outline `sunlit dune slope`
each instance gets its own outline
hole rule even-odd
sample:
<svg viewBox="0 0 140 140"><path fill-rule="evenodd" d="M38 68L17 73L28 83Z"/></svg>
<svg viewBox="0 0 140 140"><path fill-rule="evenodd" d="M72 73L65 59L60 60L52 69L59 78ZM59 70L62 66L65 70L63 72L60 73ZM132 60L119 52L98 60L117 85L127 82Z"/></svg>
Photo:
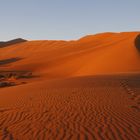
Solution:
<svg viewBox="0 0 140 140"><path fill-rule="evenodd" d="M41 41L29 41L22 43L13 45L9 47L0 48L0 70L27 70L31 71L36 74L51 78L58 77L66 77L79 76L103 74L108 74L127 73L140 72L140 53L135 45L135 41L136 37L140 34L140 32L126 32L122 33L105 33L87 36L75 41L47 41L49 40ZM6 60L8 60L8 63L1 63ZM14 59L16 61L9 61Z"/></svg>

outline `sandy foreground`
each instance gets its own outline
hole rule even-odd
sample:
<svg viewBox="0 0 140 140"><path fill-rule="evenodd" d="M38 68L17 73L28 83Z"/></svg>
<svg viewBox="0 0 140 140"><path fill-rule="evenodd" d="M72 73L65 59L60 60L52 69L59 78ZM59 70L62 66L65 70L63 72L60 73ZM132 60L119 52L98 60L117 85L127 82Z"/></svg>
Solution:
<svg viewBox="0 0 140 140"><path fill-rule="evenodd" d="M22 43L12 41L12 45L8 45L0 46L0 140L139 140L140 138L140 53L138 49L139 43L136 43L136 39L140 33L136 32L130 33L107 33L88 36L85 37L76 41L29 41L21 40Z"/></svg>
<svg viewBox="0 0 140 140"><path fill-rule="evenodd" d="M106 140L139 140L140 136L140 74L139 76L115 77L86 77L74 78L62 80L55 80L37 83L27 84L29 85L23 85L16 87L3 88L0 92L0 138L3 140L50 140L54 139L59 140L81 139Z"/></svg>

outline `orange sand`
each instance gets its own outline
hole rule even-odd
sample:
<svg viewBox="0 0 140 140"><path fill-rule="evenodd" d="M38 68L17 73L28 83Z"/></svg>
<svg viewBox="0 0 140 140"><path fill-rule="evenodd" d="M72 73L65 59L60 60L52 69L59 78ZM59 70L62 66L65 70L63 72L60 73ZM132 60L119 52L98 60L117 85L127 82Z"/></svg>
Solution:
<svg viewBox="0 0 140 140"><path fill-rule="evenodd" d="M74 41L29 41L8 46L0 47L0 76L5 76L0 79L0 82L10 81L14 82L14 86L0 87L0 139L5 140L72 140L86 140L90 139L97 140L139 140L140 138L140 85L140 52L136 46L135 40L139 36L140 32L132 32L128 33L106 33L94 35L90 35ZM32 77L28 78L29 72L32 72Z"/></svg>

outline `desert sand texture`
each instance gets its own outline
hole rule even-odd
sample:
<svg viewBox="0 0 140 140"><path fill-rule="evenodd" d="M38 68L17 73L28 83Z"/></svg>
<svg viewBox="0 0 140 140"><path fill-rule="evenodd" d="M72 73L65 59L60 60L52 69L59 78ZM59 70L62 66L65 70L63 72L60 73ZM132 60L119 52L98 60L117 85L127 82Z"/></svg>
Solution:
<svg viewBox="0 0 140 140"><path fill-rule="evenodd" d="M68 41L54 40L44 40L30 41L19 39L7 42L0 42L0 140L139 140L140 138L140 32L124 32L120 33L102 33L94 35L89 35L77 40Z"/></svg>

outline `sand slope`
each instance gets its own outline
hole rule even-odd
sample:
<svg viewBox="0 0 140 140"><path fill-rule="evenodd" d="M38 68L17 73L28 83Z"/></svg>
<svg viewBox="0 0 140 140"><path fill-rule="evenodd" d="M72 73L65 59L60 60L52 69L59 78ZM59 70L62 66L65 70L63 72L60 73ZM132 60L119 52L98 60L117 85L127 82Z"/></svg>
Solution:
<svg viewBox="0 0 140 140"><path fill-rule="evenodd" d="M9 48L9 46L21 43L28 41L26 40L21 38L17 38L17 39L12 40L5 42L7 41L4 41L0 42L0 48L7 47L8 46Z"/></svg>
<svg viewBox="0 0 140 140"><path fill-rule="evenodd" d="M140 72L140 63L139 65L140 58L140 54L135 46L135 39L140 33L136 32L130 33L107 33L88 36L76 41L30 41L23 43L14 45L9 48L0 48L0 60L10 59L17 58L22 60L17 61L8 65L0 65L1 70L6 69L26 70L30 70L41 75L46 76L50 78L80 76L102 74L110 74L134 72Z"/></svg>
<svg viewBox="0 0 140 140"><path fill-rule="evenodd" d="M140 62L139 39L139 32L132 32L130 33L106 33L87 36L75 41L29 41L0 48L0 140L139 140L140 138Z"/></svg>

